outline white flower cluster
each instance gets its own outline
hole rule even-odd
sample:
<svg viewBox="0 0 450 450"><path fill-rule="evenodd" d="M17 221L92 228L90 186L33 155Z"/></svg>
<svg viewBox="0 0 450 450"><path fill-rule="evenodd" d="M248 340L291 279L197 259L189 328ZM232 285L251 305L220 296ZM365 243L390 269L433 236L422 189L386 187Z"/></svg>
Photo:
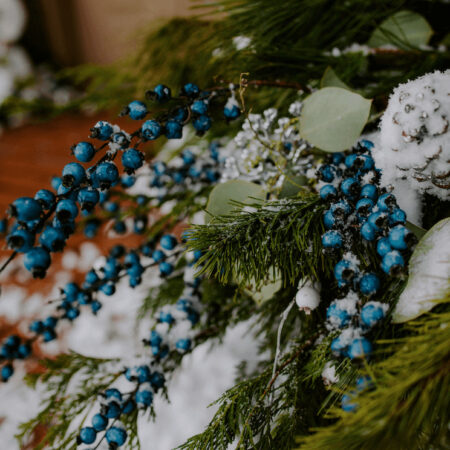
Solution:
<svg viewBox="0 0 450 450"><path fill-rule="evenodd" d="M236 137L225 146L223 153L225 160L225 166L222 172L221 182L236 179L241 179L249 181L256 181L265 185L270 185L276 188L282 186L286 178L286 173L294 174L295 176L304 175L311 164L310 156L304 156L304 151L310 148L309 144L300 137L297 124L295 119L301 114L302 103L298 101L290 105L289 112L293 117L278 117L278 110L270 107L261 114L250 114L243 124L242 130L237 133Z"/></svg>

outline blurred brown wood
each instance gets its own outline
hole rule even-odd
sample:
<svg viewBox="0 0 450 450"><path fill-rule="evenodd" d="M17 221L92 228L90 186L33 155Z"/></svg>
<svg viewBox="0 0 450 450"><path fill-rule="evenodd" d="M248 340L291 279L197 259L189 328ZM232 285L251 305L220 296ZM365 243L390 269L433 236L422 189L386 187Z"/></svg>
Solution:
<svg viewBox="0 0 450 450"><path fill-rule="evenodd" d="M194 14L197 12L191 9L193 3L189 0L42 0L38 0L41 6L48 41L56 61L64 65L73 65L87 62L96 63L108 63L125 56L135 48L136 42L136 33L158 19Z"/></svg>

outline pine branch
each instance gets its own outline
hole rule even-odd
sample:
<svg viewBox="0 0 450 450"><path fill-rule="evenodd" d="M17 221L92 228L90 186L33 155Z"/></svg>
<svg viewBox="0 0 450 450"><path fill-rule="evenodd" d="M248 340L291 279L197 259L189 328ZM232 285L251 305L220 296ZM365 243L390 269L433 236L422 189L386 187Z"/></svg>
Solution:
<svg viewBox="0 0 450 450"><path fill-rule="evenodd" d="M264 281L281 277L284 285L293 285L300 278L318 279L321 272L330 270L329 263L323 255L320 238L323 231L322 216L324 206L316 195L306 193L303 198L266 203L264 206L254 205L254 211L250 212L242 210L227 216L216 217L209 225L195 226L187 244L190 249L206 252L199 262L202 266L200 273L215 277L223 283L238 280L241 285L249 284L258 289Z"/></svg>

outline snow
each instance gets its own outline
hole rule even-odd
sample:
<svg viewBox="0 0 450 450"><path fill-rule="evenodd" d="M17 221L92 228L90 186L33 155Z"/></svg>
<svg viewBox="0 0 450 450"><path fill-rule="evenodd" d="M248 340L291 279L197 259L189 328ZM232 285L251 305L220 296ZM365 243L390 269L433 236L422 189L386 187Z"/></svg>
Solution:
<svg viewBox="0 0 450 450"><path fill-rule="evenodd" d="M232 40L235 47L238 51L242 50L246 48L251 44L251 40L249 37L243 36L237 36L232 39Z"/></svg>
<svg viewBox="0 0 450 450"><path fill-rule="evenodd" d="M407 286L401 294L393 314L393 322L404 322L412 319L428 311L448 292L450 276L450 219L448 218L437 223L418 244L409 262L409 276Z"/></svg>
<svg viewBox="0 0 450 450"><path fill-rule="evenodd" d="M25 8L20 0L0 0L0 42L5 43L16 41L21 35L25 26L26 16Z"/></svg>
<svg viewBox="0 0 450 450"><path fill-rule="evenodd" d="M382 169L382 184L387 185L391 184L396 186L399 180L405 180L409 188L421 194L427 192L443 200L450 199L450 192L448 187L450 183L450 133L449 129L450 105L450 70L443 72L437 71L400 85L395 89L390 97L388 106L381 120L379 145L375 146L372 152L377 168Z"/></svg>
<svg viewBox="0 0 450 450"><path fill-rule="evenodd" d="M332 361L328 361L324 366L321 376L322 376L324 384L327 386L337 383L339 379L336 373L336 368L333 362Z"/></svg>

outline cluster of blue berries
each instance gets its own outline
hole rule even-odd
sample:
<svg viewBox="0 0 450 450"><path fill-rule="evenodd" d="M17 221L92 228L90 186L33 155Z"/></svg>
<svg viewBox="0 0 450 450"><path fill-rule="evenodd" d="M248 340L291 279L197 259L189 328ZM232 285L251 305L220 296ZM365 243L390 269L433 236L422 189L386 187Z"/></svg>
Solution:
<svg viewBox="0 0 450 450"><path fill-rule="evenodd" d="M165 305L156 315L157 324L150 334L149 338L142 341L151 348L151 361L147 364L141 364L125 368L123 372L124 378L134 385L131 393L125 394L115 388L111 388L100 394L100 412L92 417L91 426L83 427L77 438L78 444L91 444L96 441L98 432L106 431L103 436L113 450L125 444L128 435L123 424L119 422L120 418L138 409L144 411L152 407L154 396L165 384L165 377L163 373L163 367L164 363L172 352L183 354L192 349L193 341L193 327L199 322L200 304L200 279L195 276L196 269L194 265L201 256L200 252L192 252L188 254L189 262L185 268L184 275L185 288L180 299L173 305ZM166 235L160 241L162 247L168 243L172 246L173 242L170 236Z"/></svg>
<svg viewBox="0 0 450 450"><path fill-rule="evenodd" d="M349 154L336 153L329 157L329 161L318 168L317 175L322 184L320 191L320 198L329 204L329 209L324 213L323 222L327 231L322 235L322 246L327 254L342 258L334 265L334 275L338 288L339 298L331 303L327 311L327 325L330 330L340 330L340 334L332 341L331 348L334 354L357 359L367 357L372 351L372 344L364 335L384 317L389 306L373 300L381 289L384 278L402 275L405 269L405 254L411 251L417 239L405 226L407 214L399 208L394 195L379 186L380 172L376 168L371 156L372 142L364 140ZM355 242L362 243L367 247L373 246L378 266L365 262L365 270L361 270L361 264L358 258L353 252Z"/></svg>
<svg viewBox="0 0 450 450"><path fill-rule="evenodd" d="M161 84L157 85L153 90L147 91L146 96L149 99L161 103L165 103L172 100L175 104L166 114L159 118L147 120L143 123L139 132L140 137L145 140L154 140L163 135L170 139L181 139L184 125L191 122L198 135L202 135L211 128L212 121L209 113L211 102L218 96L228 96L231 90L231 95L224 107L223 114L227 120L233 120L239 117L240 111L238 104L235 99L234 92L235 86L231 84L230 88L214 90L202 91L195 83L187 83L182 88L178 98L173 98L170 88ZM144 102L135 100L125 107L121 114L126 115L135 120L142 120L147 116L148 112L147 106Z"/></svg>
<svg viewBox="0 0 450 450"><path fill-rule="evenodd" d="M53 341L57 336L56 328L59 322L63 320L73 322L80 314L82 307L88 307L96 315L103 305L96 297L99 292L107 296L113 295L116 291L116 284L123 276L128 276L130 287L134 288L142 282L142 275L147 268L158 266L161 278L167 277L172 274L178 257L181 253L182 249L174 235L166 234L160 238L158 247L158 240L148 241L136 250L127 251L122 245L117 245L112 248L103 265L96 269L92 269L86 273L84 281L81 286L73 282L67 283L61 290L61 299L57 301L56 312L42 320L35 320L30 324L29 329L33 336L24 340L14 335L9 336L2 345L0 353L0 362L4 363L0 371L2 380L7 381L14 373L13 361L17 359L24 359L31 356L32 350L31 344L41 336L43 342ZM142 263L142 257L151 258L147 265Z"/></svg>

